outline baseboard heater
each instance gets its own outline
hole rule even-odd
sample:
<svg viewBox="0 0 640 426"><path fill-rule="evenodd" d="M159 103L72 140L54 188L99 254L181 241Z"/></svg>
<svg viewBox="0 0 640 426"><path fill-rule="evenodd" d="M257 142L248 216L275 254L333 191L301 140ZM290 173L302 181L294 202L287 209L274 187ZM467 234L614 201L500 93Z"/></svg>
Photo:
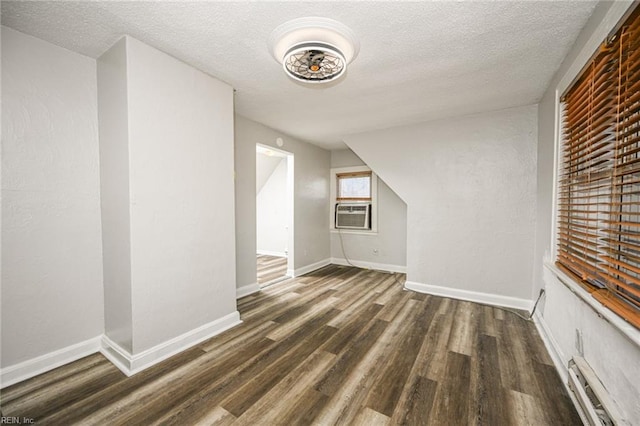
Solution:
<svg viewBox="0 0 640 426"><path fill-rule="evenodd" d="M586 425L595 426L629 425L621 416L615 404L602 384L594 372L584 358L580 357L575 357L569 361L568 378L568 386L574 395L578 411L582 420Z"/></svg>

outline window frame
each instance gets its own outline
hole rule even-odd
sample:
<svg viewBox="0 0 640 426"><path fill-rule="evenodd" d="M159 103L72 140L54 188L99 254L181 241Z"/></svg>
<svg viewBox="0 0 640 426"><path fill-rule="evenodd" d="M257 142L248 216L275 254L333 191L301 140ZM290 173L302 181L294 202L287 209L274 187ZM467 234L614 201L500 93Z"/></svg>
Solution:
<svg viewBox="0 0 640 426"><path fill-rule="evenodd" d="M377 235L378 231L378 179L376 174L367 166L354 166L350 167L330 168L330 196L329 217L330 233L354 234ZM341 202L352 203L358 203L371 204L371 229L356 230L356 229L340 229L335 228L335 222L336 204ZM370 185L370 199L348 199L338 200L337 193L338 175L355 174L370 174L371 178Z"/></svg>

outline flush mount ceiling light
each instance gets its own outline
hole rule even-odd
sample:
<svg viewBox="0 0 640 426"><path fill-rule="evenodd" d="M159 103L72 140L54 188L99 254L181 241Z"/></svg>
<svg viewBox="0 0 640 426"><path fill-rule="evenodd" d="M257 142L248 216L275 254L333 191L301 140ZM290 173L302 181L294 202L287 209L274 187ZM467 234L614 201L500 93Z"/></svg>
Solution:
<svg viewBox="0 0 640 426"><path fill-rule="evenodd" d="M292 20L284 23L277 27L272 33L269 40L269 48L275 59L282 64L287 75L296 80L307 83L324 83L337 80L345 73L347 66L357 55L359 48L359 44L354 34L349 28L337 21L328 18L312 17L305 17Z"/></svg>

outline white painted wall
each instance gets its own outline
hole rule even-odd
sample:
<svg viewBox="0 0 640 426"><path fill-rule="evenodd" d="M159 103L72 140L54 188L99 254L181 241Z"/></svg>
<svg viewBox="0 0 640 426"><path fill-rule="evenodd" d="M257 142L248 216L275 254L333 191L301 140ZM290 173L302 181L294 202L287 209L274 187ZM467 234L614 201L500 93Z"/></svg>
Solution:
<svg viewBox="0 0 640 426"><path fill-rule="evenodd" d="M256 196L260 192L273 173L276 168L280 163L284 157L280 156L269 156L262 153L256 152Z"/></svg>
<svg viewBox="0 0 640 426"><path fill-rule="evenodd" d="M539 118L538 129L537 214L536 245L534 261L534 292L543 287L547 292L539 307L537 320L551 350L556 357L556 364L562 376L566 376L567 362L578 353L574 345L576 329L581 331L585 358L616 402L629 424L640 424L640 406L637 399L640 394L640 331L632 328L627 333L623 333L601 314L597 313L591 306L572 292L557 277L552 268L545 267L545 262L553 262L551 256L555 242L552 238L554 171L556 108L556 90L561 90L573 79L600 43L616 24L630 2L601 2L597 7L568 55L551 82L539 105L538 112Z"/></svg>
<svg viewBox="0 0 640 426"><path fill-rule="evenodd" d="M344 142L374 170L407 204L407 258L408 280L419 285L435 286L446 291L454 290L473 299L524 307L531 298L532 276L531 260L533 256L535 227L535 206L537 118L536 105L430 122L347 136Z"/></svg>
<svg viewBox="0 0 640 426"><path fill-rule="evenodd" d="M233 169L233 93L231 87L171 57L132 38L126 37L126 71L114 72L120 77L105 82L104 90L120 90L126 85L126 99L120 97L110 104L111 109L126 100L120 107L127 111L128 141L128 165L122 152L122 117L110 119L115 125L110 134L115 139L105 138L100 140L104 152L114 156L113 164L105 163L105 179L113 178L110 167L128 168L128 200L105 197L102 204L106 223L111 224L122 238L127 238L126 213L121 209L128 208L130 220L130 244L132 328L132 356L181 336L189 335L235 312L235 270L228 265L235 265ZM123 66L122 62L109 60L109 55L121 56L121 52L109 52L98 66ZM122 178L103 183L103 188L126 189ZM105 306L109 314L118 315L123 307L117 304ZM117 244L105 248L105 268L109 257L117 257L111 252ZM101 116L117 115L117 111L100 109ZM122 45L116 44L113 49L120 50ZM100 77L109 74L101 69ZM111 262L116 269L120 263ZM115 276L122 272L110 271Z"/></svg>
<svg viewBox="0 0 640 426"><path fill-rule="evenodd" d="M130 230L129 151L127 81L127 65L126 38L123 38L98 59L98 99L100 142L100 190L102 217L102 231L104 283L105 325L105 335L128 352L133 353L132 301Z"/></svg>
<svg viewBox="0 0 640 426"><path fill-rule="evenodd" d="M16 365L98 336L103 331L103 296L101 250L96 65L94 60L2 26L2 304L1 308L2 330L2 368Z"/></svg>
<svg viewBox="0 0 640 426"><path fill-rule="evenodd" d="M406 271L407 211L406 204L396 195L382 179L378 177L377 200L377 213L378 228L376 233L342 231L340 235L337 231L331 231L331 258L341 263L345 260L345 253L350 262L358 266L373 267L398 271ZM354 153L349 149L331 151L331 168L359 166L366 164ZM334 211L334 206L330 205L331 215ZM342 246L340 239L342 235ZM375 248L378 252L374 253Z"/></svg>
<svg viewBox="0 0 640 426"><path fill-rule="evenodd" d="M257 248L256 229L257 225L256 204L256 140L260 141L260 128L258 124L236 115L235 120L234 139L235 195L236 270L236 289L250 288L254 291L259 290L257 282L257 265L256 258Z"/></svg>
<svg viewBox="0 0 640 426"><path fill-rule="evenodd" d="M290 152L294 155L294 195L294 230L295 238L293 250L296 270L300 271L318 264L326 263L330 260L329 229L327 210L329 199L329 184L330 152L310 144L296 140L275 130L241 116L235 115L235 165L236 187L236 265L237 287L241 288L256 284L256 177L256 162L255 147L257 143ZM279 137L284 140L284 147L278 148L275 141Z"/></svg>
<svg viewBox="0 0 640 426"><path fill-rule="evenodd" d="M257 227L257 253L281 256L286 256L288 237L287 223L288 219L287 210L287 160L281 157L279 162L259 192L256 197ZM258 156L264 157L266 156L258 153L257 160L259 165ZM260 167L258 167L256 172L260 173Z"/></svg>
<svg viewBox="0 0 640 426"><path fill-rule="evenodd" d="M640 332L628 324L620 324L631 333L622 333L618 327L613 325L617 322L602 316L593 306L602 309L601 305L580 289L570 288L561 282L551 268L545 268L543 275L546 294L536 320L542 335L548 346L564 383L567 379L567 364L572 357L581 355L575 347L576 331L578 329L582 340L583 356L592 368L630 425L640 424L640 406L637 399L640 394L640 367L638 361L640 357ZM578 297L574 292L583 292L586 299L591 299L591 305ZM625 323L617 317L619 323Z"/></svg>
<svg viewBox="0 0 640 426"><path fill-rule="evenodd" d="M131 210L131 254L133 293L134 352L139 352L229 314L235 311L235 271L228 266L235 264L233 164L233 88L173 58L134 39L128 39L128 70Z"/></svg>

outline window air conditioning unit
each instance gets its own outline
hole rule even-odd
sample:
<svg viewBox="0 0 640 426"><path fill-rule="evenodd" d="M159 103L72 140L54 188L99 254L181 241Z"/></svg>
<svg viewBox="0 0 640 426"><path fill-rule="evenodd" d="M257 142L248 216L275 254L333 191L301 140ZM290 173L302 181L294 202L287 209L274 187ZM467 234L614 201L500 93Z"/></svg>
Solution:
<svg viewBox="0 0 640 426"><path fill-rule="evenodd" d="M371 229L371 223L370 219L371 209L371 203L336 203L335 224L335 228L342 229L364 229L368 230Z"/></svg>

